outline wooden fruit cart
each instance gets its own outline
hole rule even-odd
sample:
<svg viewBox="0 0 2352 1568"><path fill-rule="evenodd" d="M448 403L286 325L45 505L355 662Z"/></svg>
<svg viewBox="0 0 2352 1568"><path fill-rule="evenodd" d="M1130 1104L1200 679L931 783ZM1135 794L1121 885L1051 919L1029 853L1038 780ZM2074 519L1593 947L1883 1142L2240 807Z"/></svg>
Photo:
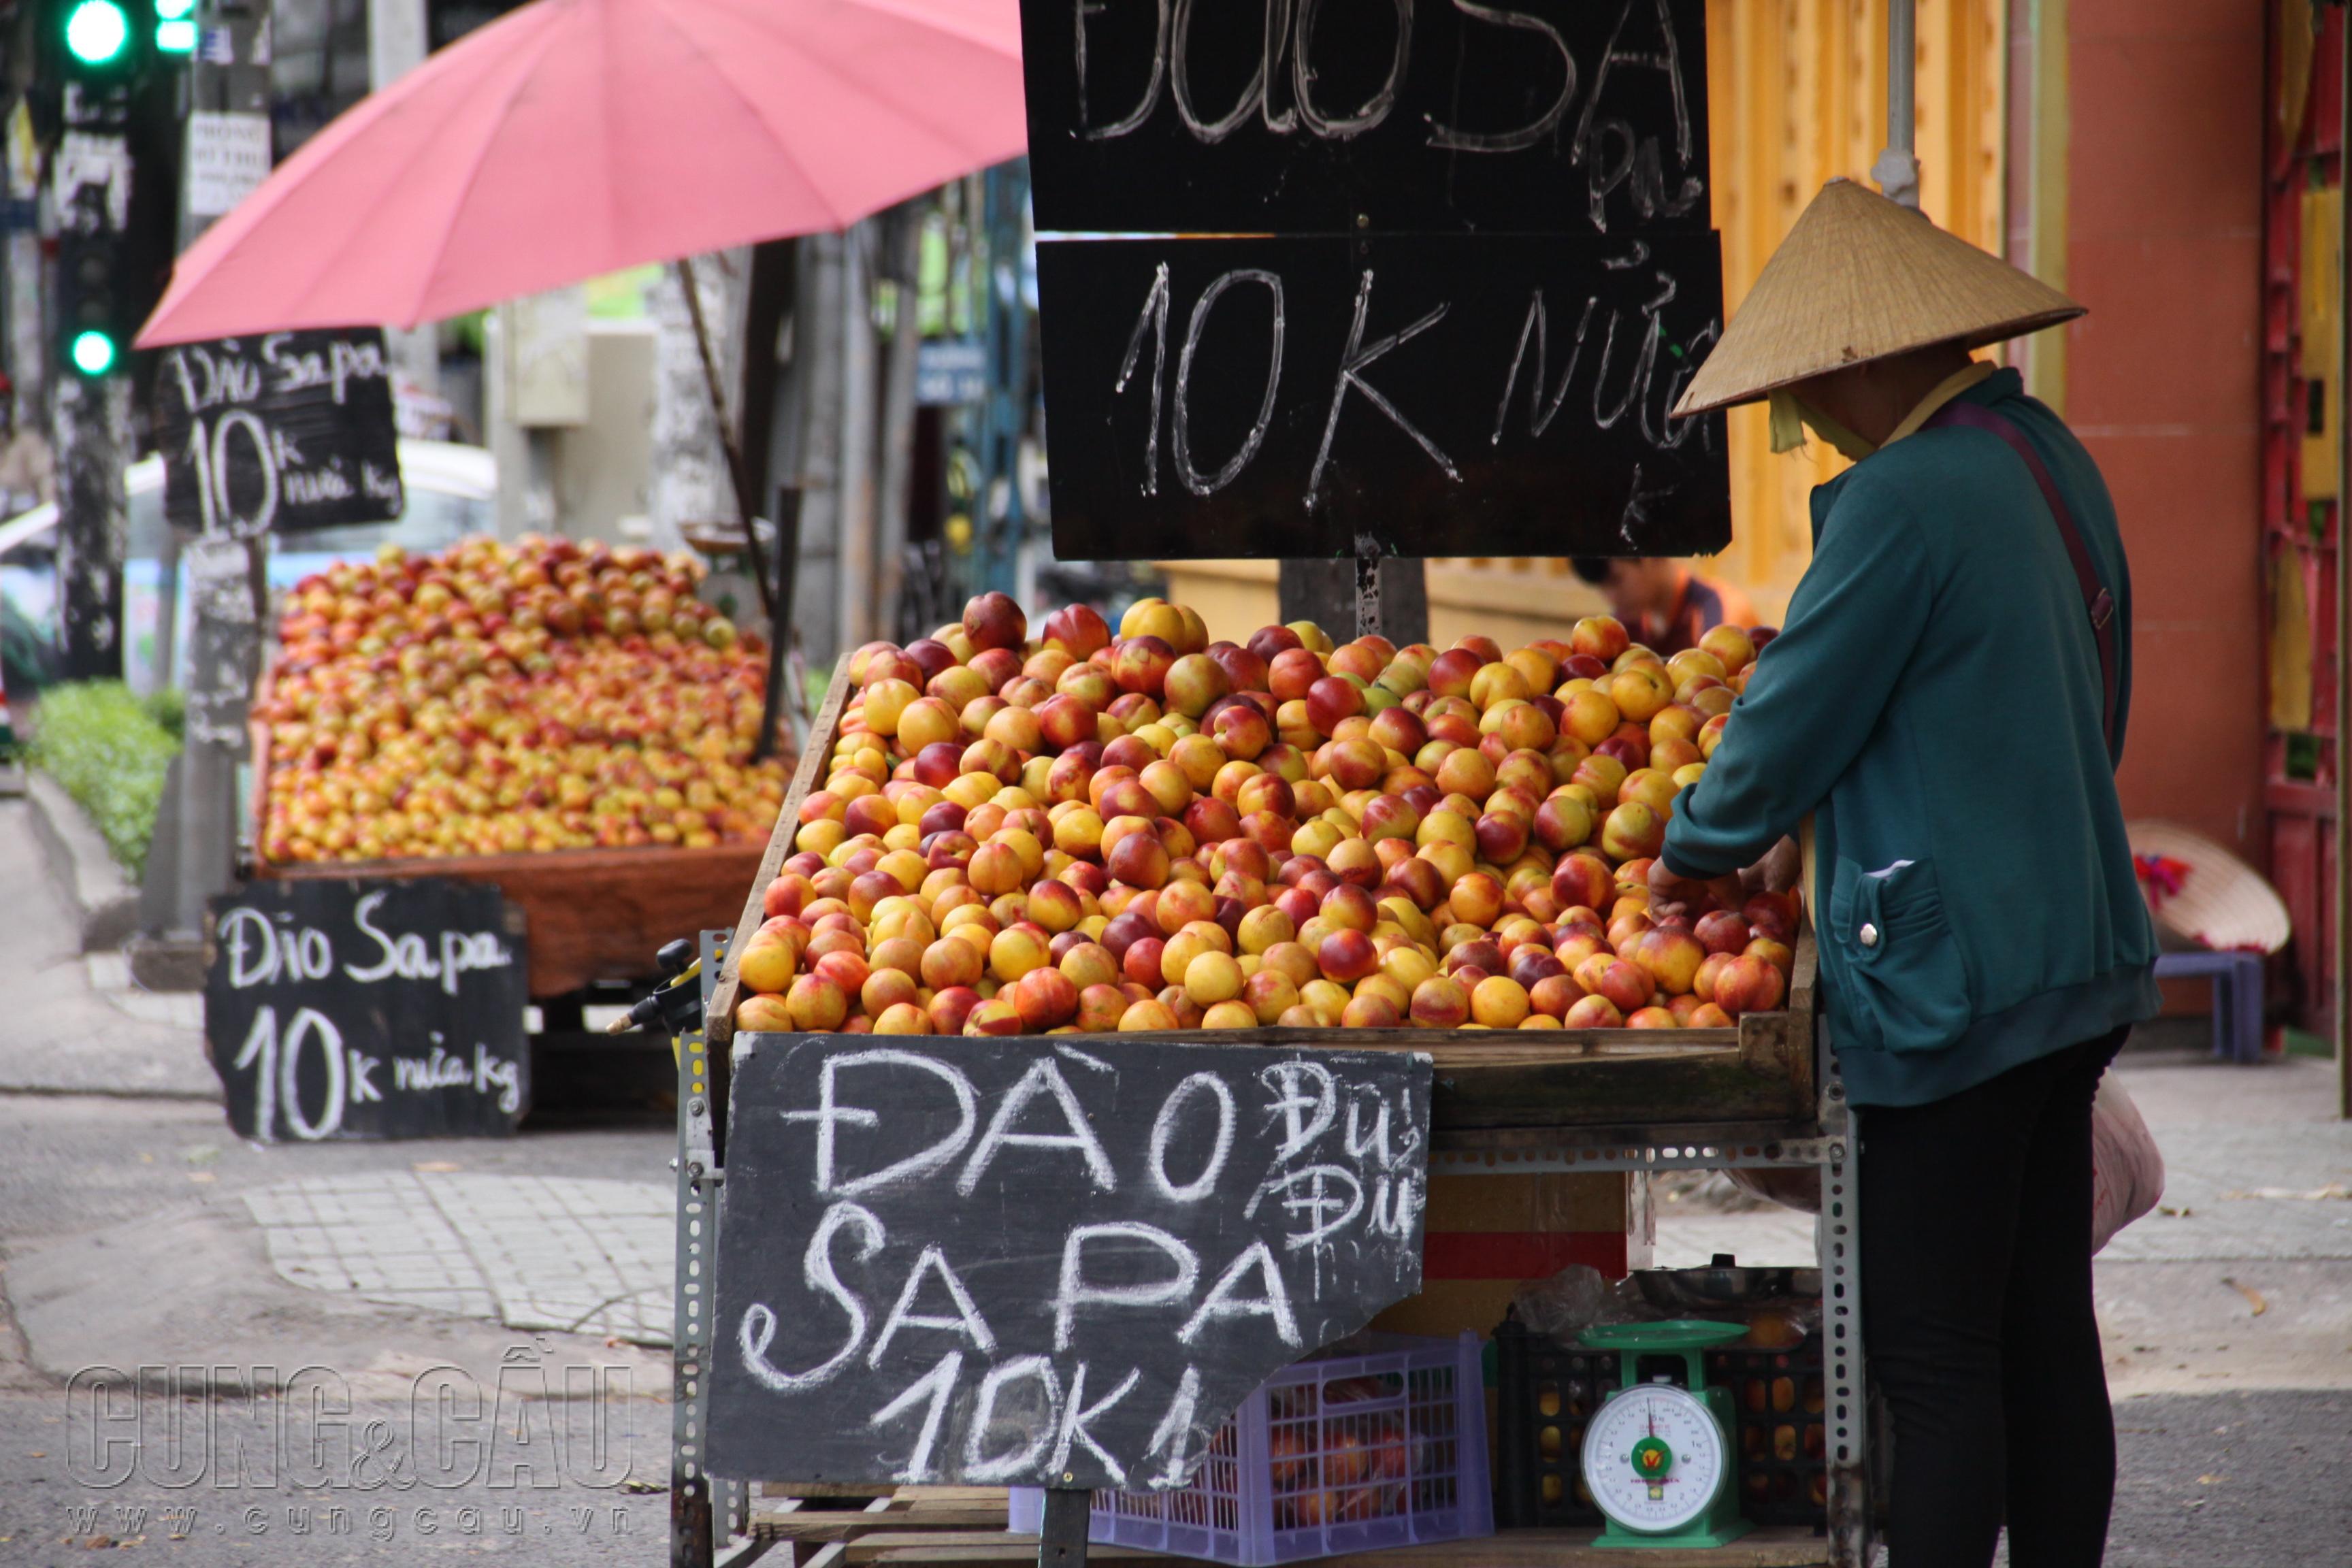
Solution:
<svg viewBox="0 0 2352 1568"><path fill-rule="evenodd" d="M541 1013L541 1028L530 1037L533 1110L635 1113L667 1100L673 1068L666 1041L641 1032L613 1036L589 1031L583 1013L593 986L610 985L619 1001L659 978L655 956L665 945L734 918L744 888L761 864L761 849L748 842L698 848L661 847L277 864L262 857L270 752L270 726L257 718L248 724L255 778L243 858L252 880L411 880L431 878L496 885L521 921L527 947L527 993ZM270 677L265 674L252 707L257 714L268 707Z"/></svg>
<svg viewBox="0 0 2352 1568"><path fill-rule="evenodd" d="M1827 1500L1824 1530L1764 1529L1715 1552L1645 1552L1645 1568L1866 1568L1873 1539L1849 1110L1819 1022L1814 941L1810 928L1800 933L1787 1010L1742 1016L1736 1029L1559 1031L1528 1037L1464 1031L1276 1029L1218 1037L1219 1042L1426 1051L1434 1061L1430 1172L1457 1175L1810 1166L1821 1173ZM831 756L847 692L845 659L819 713L736 931L706 932L703 970L709 996L702 1031L680 1041L672 1567L747 1563L782 1545L797 1563L1005 1564L1042 1561L1037 1538L1003 1532L1003 1494L970 1489L812 1486L780 1478L710 1478L701 1467L709 1377L720 1375L709 1318L733 1015L740 989L728 952L761 923L761 892L790 853L800 805ZM1370 1568L1441 1563L1556 1568L1628 1561L1623 1552L1594 1552L1591 1531L1507 1531L1489 1538L1322 1560ZM1108 1563L1151 1555L1097 1543L1083 1555Z"/></svg>
<svg viewBox="0 0 2352 1568"><path fill-rule="evenodd" d="M655 977L654 953L666 943L725 922L738 914L742 889L761 864L761 850L748 843L696 848L661 847L560 850L540 853L274 864L262 857L270 756L270 726L257 718L249 723L254 774L246 861L255 880L407 880L436 877L496 885L527 919L530 995L536 1002L577 1009L572 999L596 980L649 980ZM266 673L251 707L257 713L268 705L270 682Z"/></svg>

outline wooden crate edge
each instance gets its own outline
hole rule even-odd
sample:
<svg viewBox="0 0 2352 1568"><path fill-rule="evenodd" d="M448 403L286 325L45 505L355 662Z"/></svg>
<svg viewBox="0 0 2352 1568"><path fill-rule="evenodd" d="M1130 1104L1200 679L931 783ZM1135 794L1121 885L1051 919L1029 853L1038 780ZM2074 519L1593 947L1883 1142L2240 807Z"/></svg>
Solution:
<svg viewBox="0 0 2352 1568"><path fill-rule="evenodd" d="M765 918L761 901L765 889L792 852L801 805L816 785L830 760L849 692L849 656L840 657L822 705L814 717L773 829L747 894L745 905L713 989L705 1022L706 1048L714 1053L725 1053L732 1040L733 1016L740 995L736 953Z"/></svg>

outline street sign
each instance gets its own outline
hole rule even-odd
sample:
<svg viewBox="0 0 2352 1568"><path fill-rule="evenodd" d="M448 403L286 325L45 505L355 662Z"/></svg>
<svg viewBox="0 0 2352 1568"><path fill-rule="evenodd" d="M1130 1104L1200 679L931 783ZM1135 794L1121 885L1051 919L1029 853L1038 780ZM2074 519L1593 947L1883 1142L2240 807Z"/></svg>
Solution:
<svg viewBox="0 0 2352 1568"><path fill-rule="evenodd" d="M250 111L191 110L185 126L184 209L194 217L217 217L226 215L268 177L272 165L271 123L268 115Z"/></svg>
<svg viewBox="0 0 2352 1568"><path fill-rule="evenodd" d="M1261 5L1205 7L1192 0L1023 0L1024 50L1036 226L1046 231L1197 233L1492 232L1620 237L1709 227L1705 6L1696 0L1517 0L1508 5L1414 0L1341 7L1318 0L1261 0Z"/></svg>
<svg viewBox="0 0 2352 1568"><path fill-rule="evenodd" d="M927 340L919 344L916 371L916 400L919 405L934 406L963 405L982 402L988 393L986 348L982 342L968 340Z"/></svg>
<svg viewBox="0 0 2352 1568"><path fill-rule="evenodd" d="M194 531L244 537L397 519L405 506L398 464L389 364L380 328L358 328L281 332L169 348L160 353L156 378L156 444L165 462L165 517L173 526Z"/></svg>
<svg viewBox="0 0 2352 1568"><path fill-rule="evenodd" d="M933 1038L747 1034L736 1037L719 1229L708 1463L712 1473L830 1481L1171 1489L1190 1479L1217 1427L1264 1379L1420 1289L1431 1070L1425 1055L1099 1039Z"/></svg>
<svg viewBox="0 0 2352 1568"><path fill-rule="evenodd" d="M1039 245L1044 374L1053 403L1051 477L1056 554L1068 559L1331 556L1354 553L1368 536L1376 553L1452 555L1715 552L1731 537L1722 416L1670 423L1666 415L1718 331L1721 289L1717 237L1704 233L1603 241L1520 237L1410 237L1061 241Z"/></svg>
<svg viewBox="0 0 2352 1568"><path fill-rule="evenodd" d="M306 880L257 882L210 901L205 1021L208 1053L224 1085L230 1124L239 1135L265 1142L507 1135L530 1107L525 948L518 914L510 918L497 887L451 880Z"/></svg>

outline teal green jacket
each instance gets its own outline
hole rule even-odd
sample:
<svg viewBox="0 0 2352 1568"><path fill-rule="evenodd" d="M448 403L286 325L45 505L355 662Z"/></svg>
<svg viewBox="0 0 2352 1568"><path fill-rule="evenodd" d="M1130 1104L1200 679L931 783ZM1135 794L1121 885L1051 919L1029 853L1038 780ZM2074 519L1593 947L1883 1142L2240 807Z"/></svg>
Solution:
<svg viewBox="0 0 2352 1568"><path fill-rule="evenodd" d="M1792 598L1785 629L1763 652L1705 776L1677 800L1663 858L1680 876L1717 877L1751 863L1813 813L1815 925L1831 1036L1853 1103L1910 1106L1942 1099L2035 1058L2157 1013L2154 938L2137 885L2114 782L2130 692L2131 590L2112 502L2093 460L2061 421L2005 369L1962 395L2012 420L2042 457L2118 605L2121 668L2115 753L2102 734L2102 683L2095 638L2057 527L2028 468L1994 435L1934 426L1885 447L1811 494L1815 557Z"/></svg>

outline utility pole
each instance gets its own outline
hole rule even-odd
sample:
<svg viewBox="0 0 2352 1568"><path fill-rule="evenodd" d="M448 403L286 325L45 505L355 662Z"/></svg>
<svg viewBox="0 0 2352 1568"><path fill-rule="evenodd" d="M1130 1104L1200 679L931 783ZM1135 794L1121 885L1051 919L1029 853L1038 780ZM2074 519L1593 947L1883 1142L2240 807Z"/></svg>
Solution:
<svg viewBox="0 0 2352 1568"><path fill-rule="evenodd" d="M124 473L129 449L129 384L121 368L129 335L121 331L120 249L127 225L132 174L127 137L128 92L120 81L68 75L61 91L61 133L53 161L48 202L58 246L58 359L51 414L58 506L58 565L65 674L71 679L121 679L122 672L122 577L127 526ZM79 34L83 47L95 49L103 35ZM129 47L118 38L113 55Z"/></svg>
<svg viewBox="0 0 2352 1568"><path fill-rule="evenodd" d="M426 0L367 0L367 16L371 91L380 91L425 61L430 48ZM425 396L436 396L440 389L437 326L429 322L412 328L386 327L386 346L399 380Z"/></svg>
<svg viewBox="0 0 2352 1568"><path fill-rule="evenodd" d="M207 900L234 885L238 827L236 814L237 768L249 752L247 720L267 617L266 540L238 540L223 533L176 541L186 573L191 619L183 753L175 764L176 811L166 816L175 832L159 835L150 858L142 917L148 935L130 952L135 978L154 988L181 988L201 980L201 936ZM202 45L190 58L178 240L183 251L268 174L271 163L268 66L252 61L268 8L255 0L207 0L195 13Z"/></svg>

